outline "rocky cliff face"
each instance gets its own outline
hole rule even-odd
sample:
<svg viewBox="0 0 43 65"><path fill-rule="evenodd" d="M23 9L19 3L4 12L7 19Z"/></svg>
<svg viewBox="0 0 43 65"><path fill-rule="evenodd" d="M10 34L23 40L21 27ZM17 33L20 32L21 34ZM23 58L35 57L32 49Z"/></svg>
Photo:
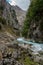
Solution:
<svg viewBox="0 0 43 65"><path fill-rule="evenodd" d="M15 7L14 5L14 9L16 13L18 21L19 21L19 25L22 26L23 26L23 23L26 16L26 11L22 10L21 8L16 5Z"/></svg>
<svg viewBox="0 0 43 65"><path fill-rule="evenodd" d="M7 2L5 1L7 0L0 0L0 17L5 19L6 20L6 24L13 27L13 29L19 29L19 27L18 20L17 20L15 11L11 5ZM1 21L0 20L0 22L1 22Z"/></svg>
<svg viewBox="0 0 43 65"><path fill-rule="evenodd" d="M36 42L40 42L43 41L43 31L42 27L43 23L42 19L37 22L36 20L34 20L32 21L30 27L28 34L29 34L30 38L34 39ZM35 22L34 23L34 21L35 21Z"/></svg>
<svg viewBox="0 0 43 65"><path fill-rule="evenodd" d="M40 1L36 0L31 0L31 2L27 12L25 21L24 22L23 32L23 36L28 37L36 41L37 42L43 41L43 0L38 0Z"/></svg>

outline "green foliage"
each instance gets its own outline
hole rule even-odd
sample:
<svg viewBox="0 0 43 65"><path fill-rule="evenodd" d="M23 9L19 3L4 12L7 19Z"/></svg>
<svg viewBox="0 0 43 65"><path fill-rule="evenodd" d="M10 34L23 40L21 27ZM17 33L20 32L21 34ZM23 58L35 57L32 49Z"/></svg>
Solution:
<svg viewBox="0 0 43 65"><path fill-rule="evenodd" d="M15 10L13 10L12 15L13 19L16 15L15 12Z"/></svg>
<svg viewBox="0 0 43 65"><path fill-rule="evenodd" d="M4 7L1 5L0 6L0 16L3 12Z"/></svg>
<svg viewBox="0 0 43 65"><path fill-rule="evenodd" d="M14 12L12 12L12 16L15 20L18 25L18 21L16 17L16 13L15 10L11 10Z"/></svg>
<svg viewBox="0 0 43 65"><path fill-rule="evenodd" d="M6 20L4 18L0 17L0 24L1 22L4 26L6 24Z"/></svg>
<svg viewBox="0 0 43 65"><path fill-rule="evenodd" d="M31 58L27 57L26 57L24 61L24 65L38 65L38 63L36 63L29 59Z"/></svg>
<svg viewBox="0 0 43 65"><path fill-rule="evenodd" d="M30 27L31 22L34 20L36 21L34 22L39 22L43 15L42 12L43 14L43 0L32 0L27 12L26 19L25 18L23 29L22 34L23 36L27 35L28 31ZM43 25L41 23L42 27L43 27Z"/></svg>
<svg viewBox="0 0 43 65"><path fill-rule="evenodd" d="M1 4L0 9L1 10L5 9L4 8Z"/></svg>
<svg viewBox="0 0 43 65"><path fill-rule="evenodd" d="M43 31L43 20L40 24L40 31Z"/></svg>
<svg viewBox="0 0 43 65"><path fill-rule="evenodd" d="M2 27L1 26L0 24L0 31Z"/></svg>

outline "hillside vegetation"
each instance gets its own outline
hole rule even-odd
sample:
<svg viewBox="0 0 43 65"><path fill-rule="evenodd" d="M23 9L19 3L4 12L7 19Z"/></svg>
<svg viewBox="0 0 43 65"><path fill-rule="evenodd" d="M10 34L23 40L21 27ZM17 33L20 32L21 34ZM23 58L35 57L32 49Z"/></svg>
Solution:
<svg viewBox="0 0 43 65"><path fill-rule="evenodd" d="M22 34L25 38L26 37L32 38L36 40L38 37L38 40L42 40L43 42L43 0L31 0L31 3L28 9L25 21L24 20L24 24Z"/></svg>

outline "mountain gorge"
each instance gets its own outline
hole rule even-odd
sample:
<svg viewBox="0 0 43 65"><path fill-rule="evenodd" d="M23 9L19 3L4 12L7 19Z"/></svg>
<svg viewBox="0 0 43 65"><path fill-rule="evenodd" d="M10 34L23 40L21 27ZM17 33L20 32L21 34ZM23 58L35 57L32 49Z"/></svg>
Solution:
<svg viewBox="0 0 43 65"><path fill-rule="evenodd" d="M43 65L43 0L30 0L31 2L29 7L27 11L22 10L19 6L15 5L15 6L10 5L6 0L0 0L0 65ZM21 2L26 1L24 0ZM25 4L24 2L23 4Z"/></svg>

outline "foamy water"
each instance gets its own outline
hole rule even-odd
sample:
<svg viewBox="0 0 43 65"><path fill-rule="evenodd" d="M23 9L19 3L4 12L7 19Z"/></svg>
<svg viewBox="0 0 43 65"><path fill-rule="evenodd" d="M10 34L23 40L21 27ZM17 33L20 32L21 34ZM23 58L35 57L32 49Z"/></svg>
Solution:
<svg viewBox="0 0 43 65"><path fill-rule="evenodd" d="M37 53L39 51L43 51L43 44L41 42L41 44L29 41L27 41L23 38L18 38L17 41L21 43L19 44L24 44L22 43L26 44L24 43L28 44L32 44L31 49L35 52Z"/></svg>

